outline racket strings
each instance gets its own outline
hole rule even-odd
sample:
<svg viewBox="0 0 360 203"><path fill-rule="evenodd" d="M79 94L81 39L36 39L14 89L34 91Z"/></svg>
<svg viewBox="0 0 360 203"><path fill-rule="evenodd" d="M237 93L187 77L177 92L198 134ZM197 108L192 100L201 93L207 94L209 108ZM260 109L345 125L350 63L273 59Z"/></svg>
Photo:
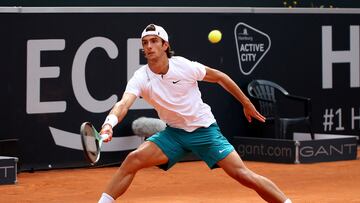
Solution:
<svg viewBox="0 0 360 203"><path fill-rule="evenodd" d="M84 149L88 157L91 161L91 162L95 162L98 160L99 152L99 146L96 139L96 136L91 126L87 126L85 127L84 140Z"/></svg>

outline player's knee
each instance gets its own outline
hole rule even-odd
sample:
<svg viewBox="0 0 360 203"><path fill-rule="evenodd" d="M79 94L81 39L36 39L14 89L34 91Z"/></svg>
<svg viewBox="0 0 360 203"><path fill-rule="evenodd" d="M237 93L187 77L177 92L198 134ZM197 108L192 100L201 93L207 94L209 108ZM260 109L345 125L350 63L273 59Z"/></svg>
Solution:
<svg viewBox="0 0 360 203"><path fill-rule="evenodd" d="M255 187L256 179L256 174L249 170L249 169L244 168L240 168L238 169L237 169L234 175L234 178L243 185L247 187L253 188Z"/></svg>
<svg viewBox="0 0 360 203"><path fill-rule="evenodd" d="M130 152L127 156L124 162L126 162L126 164L130 167L126 167L130 169L128 170L136 171L141 169L145 165L145 161L146 161L141 155L141 153L137 150Z"/></svg>

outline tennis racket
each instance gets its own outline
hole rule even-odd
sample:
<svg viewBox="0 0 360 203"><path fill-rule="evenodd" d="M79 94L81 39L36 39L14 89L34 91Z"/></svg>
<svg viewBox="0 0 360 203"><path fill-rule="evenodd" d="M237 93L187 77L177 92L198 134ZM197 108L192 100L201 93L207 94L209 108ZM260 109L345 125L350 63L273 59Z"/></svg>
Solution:
<svg viewBox="0 0 360 203"><path fill-rule="evenodd" d="M80 130L81 140L83 148L85 158L91 165L95 165L98 161L100 157L101 147L103 140L107 139L109 136L108 134L104 134L100 135L95 128L90 122L85 122L81 124Z"/></svg>

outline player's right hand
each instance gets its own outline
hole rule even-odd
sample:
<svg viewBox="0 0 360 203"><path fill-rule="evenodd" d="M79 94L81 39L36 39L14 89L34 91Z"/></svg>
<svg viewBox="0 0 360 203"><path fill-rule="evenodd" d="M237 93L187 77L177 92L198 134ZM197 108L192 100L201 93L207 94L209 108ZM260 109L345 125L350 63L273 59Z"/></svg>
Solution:
<svg viewBox="0 0 360 203"><path fill-rule="evenodd" d="M110 136L108 138L103 140L104 142L108 142L112 140L113 130L111 126L112 125L106 124L102 127L102 128L100 132L100 135L107 134Z"/></svg>

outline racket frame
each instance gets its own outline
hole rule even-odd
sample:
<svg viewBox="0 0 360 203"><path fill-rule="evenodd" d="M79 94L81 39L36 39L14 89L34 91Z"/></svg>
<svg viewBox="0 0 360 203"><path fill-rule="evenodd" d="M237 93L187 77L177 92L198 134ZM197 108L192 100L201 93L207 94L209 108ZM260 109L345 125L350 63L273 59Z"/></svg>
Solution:
<svg viewBox="0 0 360 203"><path fill-rule="evenodd" d="M87 161L92 165L94 165L99 161L101 152L101 147L103 140L102 138L93 125L89 122L83 122L80 128L81 141L83 149L84 155ZM96 147L96 159L94 160L91 158L90 157L88 153L88 148L86 142L86 137L89 137L89 135L86 135L86 126L92 127L91 128L91 132L94 138L94 140Z"/></svg>

